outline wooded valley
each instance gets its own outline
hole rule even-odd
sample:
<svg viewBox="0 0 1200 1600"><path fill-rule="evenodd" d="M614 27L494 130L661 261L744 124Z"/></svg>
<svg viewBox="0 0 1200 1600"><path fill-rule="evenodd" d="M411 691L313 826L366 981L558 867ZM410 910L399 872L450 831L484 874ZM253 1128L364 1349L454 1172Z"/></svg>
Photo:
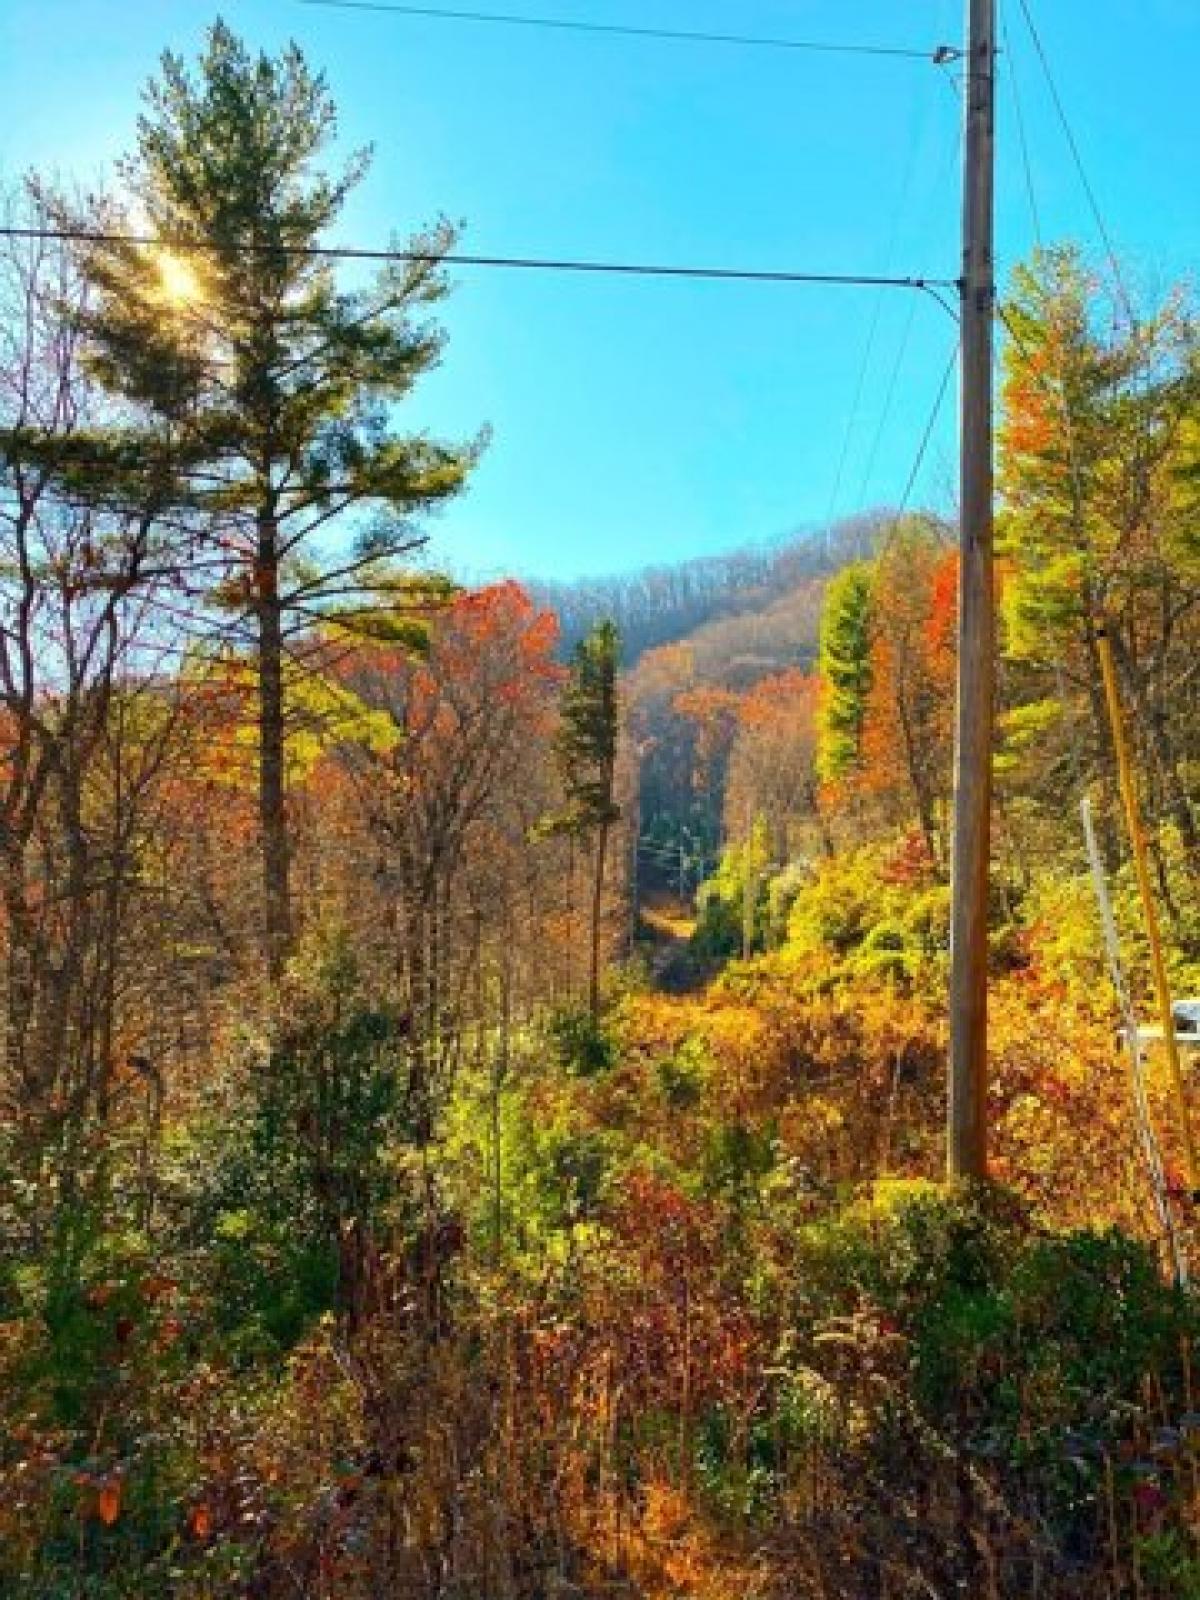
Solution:
<svg viewBox="0 0 1200 1600"><path fill-rule="evenodd" d="M6 192L0 270L0 1594L40 1599L877 1600L1200 1597L1200 1309L1188 1273L1200 1258L1188 1144L1195 1057L1178 1094L1159 1047L1129 1050L1130 1025L1155 1021L1151 958L1120 784L1117 736L1127 740L1173 996L1200 994L1200 324L1188 285L1139 298L1071 243L1040 249L1004 286L997 480L1001 624L991 947L990 1180L944 1180L958 537L952 516L883 506L768 546L591 581L458 583L429 518L465 486L488 444L405 431L405 400L452 349L437 325L456 232L441 222L356 276L322 251L370 160L334 160L335 105L299 49L262 57L217 23L199 60L163 57L125 163L103 194L36 177ZM1122 964L1115 979L1097 878L1110 894ZM1106 693L1104 643L1115 664L1119 728Z"/></svg>

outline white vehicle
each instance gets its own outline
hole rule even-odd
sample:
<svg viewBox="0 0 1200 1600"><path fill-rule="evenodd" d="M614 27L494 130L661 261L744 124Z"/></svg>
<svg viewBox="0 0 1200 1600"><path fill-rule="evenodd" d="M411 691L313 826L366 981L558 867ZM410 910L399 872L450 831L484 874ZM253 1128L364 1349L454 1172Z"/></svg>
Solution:
<svg viewBox="0 0 1200 1600"><path fill-rule="evenodd" d="M1185 1059L1193 1061L1200 1058L1200 998L1190 998L1173 1002L1172 1009L1176 1045ZM1160 1042L1164 1039L1164 1030L1161 1025L1144 1025L1137 1028L1137 1043L1147 1046ZM1128 1029L1122 1028L1119 1032L1119 1042L1124 1046L1128 1041Z"/></svg>

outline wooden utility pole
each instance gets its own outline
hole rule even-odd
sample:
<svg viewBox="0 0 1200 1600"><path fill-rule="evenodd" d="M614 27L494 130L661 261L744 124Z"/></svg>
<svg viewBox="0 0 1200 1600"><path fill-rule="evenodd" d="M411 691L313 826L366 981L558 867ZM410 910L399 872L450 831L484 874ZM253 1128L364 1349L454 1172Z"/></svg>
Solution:
<svg viewBox="0 0 1200 1600"><path fill-rule="evenodd" d="M995 616L993 559L993 325L995 298L994 233L994 130L996 30L996 0L967 0L967 46L965 56L965 150L961 300L961 423L959 640L952 896L950 1021L951 1043L948 1125L948 1170L953 1178L981 1178L987 1174L987 954L995 673Z"/></svg>

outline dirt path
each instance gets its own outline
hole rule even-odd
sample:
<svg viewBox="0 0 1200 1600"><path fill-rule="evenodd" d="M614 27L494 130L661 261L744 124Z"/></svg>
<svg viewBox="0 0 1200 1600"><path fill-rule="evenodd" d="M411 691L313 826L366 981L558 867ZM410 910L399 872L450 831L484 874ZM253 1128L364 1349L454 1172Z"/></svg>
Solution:
<svg viewBox="0 0 1200 1600"><path fill-rule="evenodd" d="M659 892L647 897L639 909L639 946L646 956L656 986L666 993L684 993L702 986L707 976L690 945L696 922L693 906L667 893Z"/></svg>

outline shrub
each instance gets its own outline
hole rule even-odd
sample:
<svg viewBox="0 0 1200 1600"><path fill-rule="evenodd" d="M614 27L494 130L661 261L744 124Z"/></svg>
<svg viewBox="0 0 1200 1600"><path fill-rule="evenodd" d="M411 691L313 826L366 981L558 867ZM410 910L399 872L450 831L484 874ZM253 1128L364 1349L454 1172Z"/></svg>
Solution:
<svg viewBox="0 0 1200 1600"><path fill-rule="evenodd" d="M576 1077L590 1077L610 1069L615 1059L615 1045L603 1023L596 1021L588 1010L562 1010L550 1019L549 1030L559 1066Z"/></svg>

